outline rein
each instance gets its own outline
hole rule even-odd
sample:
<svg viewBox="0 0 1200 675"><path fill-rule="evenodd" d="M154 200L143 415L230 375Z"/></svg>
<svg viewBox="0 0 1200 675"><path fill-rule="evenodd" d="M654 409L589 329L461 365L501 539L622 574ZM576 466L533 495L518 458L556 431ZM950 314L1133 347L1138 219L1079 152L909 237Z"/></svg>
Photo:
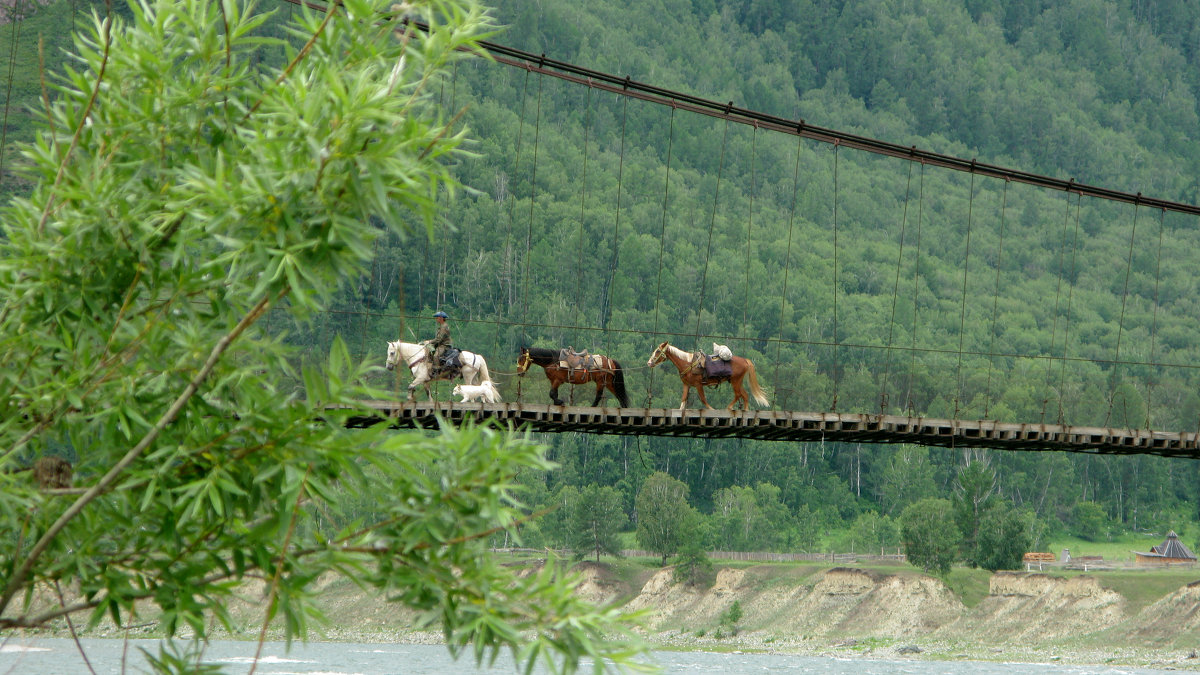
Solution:
<svg viewBox="0 0 1200 675"><path fill-rule="evenodd" d="M427 358L423 347L419 353L416 356L410 360L406 361L406 366L412 369L419 363Z"/></svg>
<svg viewBox="0 0 1200 675"><path fill-rule="evenodd" d="M703 360L702 358L696 358L697 354L688 354L691 359L687 367L680 370L680 376L686 375L697 368Z"/></svg>

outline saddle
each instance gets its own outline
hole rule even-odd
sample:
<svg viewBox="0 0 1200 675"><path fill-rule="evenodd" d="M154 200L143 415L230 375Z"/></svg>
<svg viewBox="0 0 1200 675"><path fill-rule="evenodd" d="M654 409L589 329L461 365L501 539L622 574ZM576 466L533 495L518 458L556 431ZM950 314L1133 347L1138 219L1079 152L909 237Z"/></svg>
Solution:
<svg viewBox="0 0 1200 675"><path fill-rule="evenodd" d="M452 346L447 348L443 355L440 363L431 357L430 361L433 366L432 376L437 376L449 372L456 372L462 368L461 358L461 350Z"/></svg>
<svg viewBox="0 0 1200 675"><path fill-rule="evenodd" d="M586 370L591 366L592 360L587 349L577 352L570 346L560 350L559 358L560 366L570 370Z"/></svg>
<svg viewBox="0 0 1200 675"><path fill-rule="evenodd" d="M689 370L697 370L701 375L702 381L729 379L732 375L732 362L721 357L721 353L705 355L702 351L693 352Z"/></svg>

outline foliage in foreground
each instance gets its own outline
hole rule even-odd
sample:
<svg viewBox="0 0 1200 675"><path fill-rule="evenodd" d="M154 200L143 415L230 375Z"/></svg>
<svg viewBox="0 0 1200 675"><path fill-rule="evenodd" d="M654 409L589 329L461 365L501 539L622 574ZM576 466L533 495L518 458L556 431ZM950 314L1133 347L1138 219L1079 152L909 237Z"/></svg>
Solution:
<svg viewBox="0 0 1200 675"><path fill-rule="evenodd" d="M406 7L437 27L428 36L398 22L384 3L348 0L328 15L298 10L288 40L271 40L260 30L267 18L244 3L164 0L133 7L130 22L100 18L77 43L78 61L59 78L37 142L23 150L34 191L4 212L0 273L0 629L34 628L76 613L125 625L145 602L157 607L168 635L187 627L203 640L211 617L230 629L226 604L241 583L257 579L267 588L262 629L278 621L288 638L303 637L315 617L309 584L325 573L340 572L421 612L429 623L439 623L452 650L471 648L479 661L510 647L520 660L573 671L582 659L637 668L634 656L616 612L596 609L575 598L571 581L550 568L522 580L481 554L487 538L524 518L515 483L519 471L549 469L541 447L489 428L468 428L431 437L340 429L356 400L385 396L360 384L373 368L353 362L337 340L325 365L297 368L282 341L255 326L273 306L301 318L321 309L343 280L363 271L378 235L405 236L404 213L431 220L462 136L439 118L427 94L460 47L469 50L490 21L477 5L436 0ZM38 487L21 469L52 455L74 463L75 488ZM252 55L265 44L284 50L287 66L259 73ZM284 392L277 382L302 376L308 399ZM163 668L182 661L163 651ZM370 502L367 518L350 507ZM43 588L54 600L33 602Z"/></svg>

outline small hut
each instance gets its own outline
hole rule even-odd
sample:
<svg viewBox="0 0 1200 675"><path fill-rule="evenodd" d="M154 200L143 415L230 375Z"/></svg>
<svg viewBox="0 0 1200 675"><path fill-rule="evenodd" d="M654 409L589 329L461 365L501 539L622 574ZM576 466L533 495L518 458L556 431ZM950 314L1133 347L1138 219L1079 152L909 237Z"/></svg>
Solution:
<svg viewBox="0 0 1200 675"><path fill-rule="evenodd" d="M1162 544L1152 547L1149 552L1140 552L1134 551L1136 564L1160 564L1165 565L1170 564L1189 563L1193 564L1197 562L1197 556L1182 543L1174 531L1170 531Z"/></svg>

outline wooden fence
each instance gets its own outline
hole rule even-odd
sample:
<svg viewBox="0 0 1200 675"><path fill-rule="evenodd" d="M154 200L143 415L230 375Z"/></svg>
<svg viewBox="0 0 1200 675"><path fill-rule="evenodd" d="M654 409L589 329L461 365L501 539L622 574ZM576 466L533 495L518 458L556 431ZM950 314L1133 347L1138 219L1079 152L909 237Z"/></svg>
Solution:
<svg viewBox="0 0 1200 675"><path fill-rule="evenodd" d="M851 564L859 562L903 562L907 559L903 553L889 554L838 553L789 553L710 551L705 553L712 560L724 560L762 562L819 562L829 564ZM545 554L548 549L514 548L498 548L491 550L495 553L518 555L532 555ZM644 550L628 549L621 551L621 556L628 558L644 557L661 558L660 554ZM566 558L572 557L573 552L569 550L554 550L553 554Z"/></svg>

